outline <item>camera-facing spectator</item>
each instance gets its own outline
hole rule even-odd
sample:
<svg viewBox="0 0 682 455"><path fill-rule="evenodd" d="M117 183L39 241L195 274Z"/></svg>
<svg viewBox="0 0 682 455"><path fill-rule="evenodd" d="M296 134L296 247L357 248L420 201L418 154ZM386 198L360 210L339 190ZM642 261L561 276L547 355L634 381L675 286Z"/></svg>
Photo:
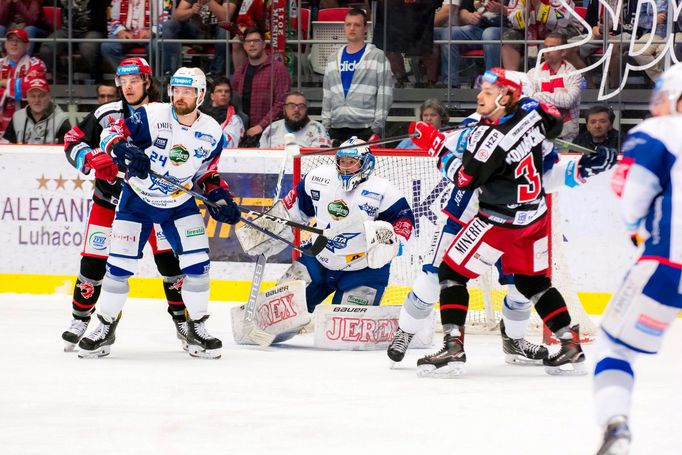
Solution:
<svg viewBox="0 0 682 455"><path fill-rule="evenodd" d="M249 118L249 122L242 146L251 147L257 147L263 131L268 125L282 117L284 97L290 90L291 84L289 72L282 62L265 53L265 43L262 33L258 29L246 29L243 43L248 59L246 63L236 70L233 79L233 90L241 96L243 110Z"/></svg>
<svg viewBox="0 0 682 455"><path fill-rule="evenodd" d="M239 0L229 0L226 6L227 10L227 20L231 22L221 24L222 27L231 32L233 38L238 38L243 39L244 33L247 29L255 28L263 32L265 39L268 39L270 34L270 22L268 19L269 11L265 0L251 0L247 1ZM241 67L247 60L247 56L242 43L232 43L232 62L235 69Z"/></svg>
<svg viewBox="0 0 682 455"><path fill-rule="evenodd" d="M239 144L245 132L244 125L248 119L235 102L236 94L233 95L232 86L230 80L223 76L215 79L212 84L209 96L210 102L202 104L200 110L206 114L214 118L222 127L227 139L227 143L226 148L236 148Z"/></svg>
<svg viewBox="0 0 682 455"><path fill-rule="evenodd" d="M223 4L223 0L180 0L173 13L172 19L164 24L162 34L164 40L169 39L216 39L215 52L208 71L208 75L226 75L226 31L218 26L218 22L227 21L227 11ZM173 43L164 41L162 45L163 49L163 73L169 75L181 66L181 43L177 42Z"/></svg>
<svg viewBox="0 0 682 455"><path fill-rule="evenodd" d="M596 150L597 146L602 145L614 149L618 149L619 143L619 132L613 128L615 118L615 114L608 106L602 105L597 105L590 108L586 114L586 131L582 132L574 141L575 144L592 149Z"/></svg>
<svg viewBox="0 0 682 455"><path fill-rule="evenodd" d="M446 107L437 99L432 98L426 100L420 107L420 113L419 118L420 120L429 124L435 128L440 129L446 126L449 121L449 115ZM399 149L418 149L419 147L413 142L411 138L406 138L400 142L396 148Z"/></svg>
<svg viewBox="0 0 682 455"><path fill-rule="evenodd" d="M307 101L304 95L300 92L293 91L285 96L284 104L283 119L274 122L265 129L260 139L259 148L283 148L286 144L284 136L288 133L294 134L297 144L302 147L320 147L322 148L331 147L331 142L322 124L309 118L307 111Z"/></svg>
<svg viewBox="0 0 682 455"><path fill-rule="evenodd" d="M380 135L384 127L393 98L394 79L388 62L383 52L372 44L365 44L365 37L368 29L366 12L353 7L347 14L344 21L344 32L347 44L330 57L326 65L323 83L322 123L329 132L330 137L336 145L354 136L368 141L372 135Z"/></svg>
<svg viewBox="0 0 682 455"><path fill-rule="evenodd" d="M68 116L59 106L52 102L48 82L43 78L25 79L22 84L22 89L26 94L28 106L15 112L5 133L3 139L13 144L62 144L64 140L64 135L69 131L70 127Z"/></svg>
<svg viewBox="0 0 682 455"><path fill-rule="evenodd" d="M42 7L42 0L5 0L0 3L0 38L5 37L8 30L15 29L23 29L27 34L29 39L38 38L45 38L48 34L48 26L44 18ZM33 56L34 48L37 43L31 43L28 49L28 54Z"/></svg>
<svg viewBox="0 0 682 455"><path fill-rule="evenodd" d="M40 56L47 66L48 70L53 76L53 83L68 83L68 46L67 39L73 39L73 50L78 49L82 60L82 65L90 75L91 79L98 81L102 78L99 69L99 53L100 43L94 42L78 42L77 39L103 39L107 37L107 11L111 4L111 0L83 0L79 1L61 0L62 14L62 26L47 38L63 39L63 42L49 41L42 43L40 50ZM70 31L68 25L72 24Z"/></svg>
<svg viewBox="0 0 682 455"><path fill-rule="evenodd" d="M108 82L104 82L97 85L96 91L97 93L97 104L100 105L115 101L118 99L118 92L116 86L112 83Z"/></svg>
<svg viewBox="0 0 682 455"><path fill-rule="evenodd" d="M46 73L46 67L43 61L38 58L29 56L27 52L29 44L29 37L25 30L19 29L13 29L6 33L6 40L4 44L6 56L0 59L0 134L6 129L14 113L26 105L25 98L25 93L21 90L23 81L28 78L44 78Z"/></svg>
<svg viewBox="0 0 682 455"><path fill-rule="evenodd" d="M582 91L586 84L582 76L576 72L575 68L563 58L567 55L565 50L549 50L553 48L568 42L565 34L558 32L551 32L544 40L545 49L540 52L545 61L538 68L534 67L528 73L531 97L539 101L554 105L562 115L564 123L560 138L570 141L577 136L579 129L580 106Z"/></svg>

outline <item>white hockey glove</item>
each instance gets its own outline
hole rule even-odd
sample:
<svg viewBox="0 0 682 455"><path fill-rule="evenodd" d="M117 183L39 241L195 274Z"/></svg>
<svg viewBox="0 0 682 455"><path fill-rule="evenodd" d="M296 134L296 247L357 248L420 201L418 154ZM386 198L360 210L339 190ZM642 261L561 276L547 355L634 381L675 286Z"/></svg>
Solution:
<svg viewBox="0 0 682 455"><path fill-rule="evenodd" d="M397 256L400 248L400 243L390 223L383 221L367 221L364 223L365 235L367 246L367 259L369 268L376 269L383 267L390 262L393 258Z"/></svg>
<svg viewBox="0 0 682 455"><path fill-rule="evenodd" d="M242 248L248 255L253 256L264 254L269 257L277 254L286 248L287 244L277 240L259 231L248 225L245 224L235 230L237 237ZM288 240L293 240L293 233L290 227L261 217L254 220L255 224L276 234ZM282 201L278 201L275 205L266 211L268 214L286 219L290 219L288 212Z"/></svg>

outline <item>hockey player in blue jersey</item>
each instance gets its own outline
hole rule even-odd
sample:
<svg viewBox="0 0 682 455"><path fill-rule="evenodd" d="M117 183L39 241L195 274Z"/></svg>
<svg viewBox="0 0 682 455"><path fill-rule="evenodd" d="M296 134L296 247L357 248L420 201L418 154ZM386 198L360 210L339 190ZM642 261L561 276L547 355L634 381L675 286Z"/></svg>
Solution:
<svg viewBox="0 0 682 455"><path fill-rule="evenodd" d="M439 296L438 268L442 260L443 253L460 230L476 213L478 202L478 190L462 190L454 187L443 211L447 216L447 220L440 232L436 233L428 259L423 265L422 272L413 283L412 289L406 298L401 311L398 328L387 351L389 358L397 362L402 360L414 334L419 331L428 318ZM502 274L498 263L501 284L507 287L507 295L504 299L500 326L505 359L508 363L540 365L549 353L545 347L530 342L524 338L531 313L531 302L515 288L512 276ZM610 169L616 162L617 152L602 146L594 155L584 156L579 160L561 160L551 143L544 143L544 155L543 184L548 192L556 191L563 187L574 187L585 183L587 178ZM436 139L447 149L458 153L458 142L461 130ZM460 126L475 125L480 121L481 115L473 114L464 120ZM517 75L511 71L506 73Z"/></svg>
<svg viewBox="0 0 682 455"><path fill-rule="evenodd" d="M621 286L614 295L603 316L597 350L598 355L594 373L594 396L599 424L604 428L604 438L597 455L622 455L628 453L631 438L628 422L634 378L633 363L638 354L655 354L660 349L663 337L669 326L678 316L682 307L680 280L682 272L682 220L674 216L682 203L682 184L680 180L682 147L682 65L678 63L667 70L656 82L650 105L653 116L631 130L622 146L623 157L613 176L612 187L622 202L622 214L625 225L635 244L643 245L641 256L627 273Z"/></svg>
<svg viewBox="0 0 682 455"><path fill-rule="evenodd" d="M208 240L203 220L194 198L150 174L150 170L188 188L198 187L211 200L219 204L217 208L209 207L208 211L217 221L235 224L241 216L225 183L218 175L217 166L225 141L219 124L213 119L197 111L207 94L205 74L197 68L180 68L172 77L169 86L170 103L153 103L142 107L129 117L117 121L102 131L100 146L103 151L111 155L119 166L127 167L127 173L112 229L110 255L107 261L107 270L102 286L98 318L100 323L96 329L80 341L79 357L100 357L108 355L115 340L115 330L129 291L128 279L136 272L137 264L154 223L159 224L178 257L181 270L185 276L182 288L182 296L187 309L187 340L190 356L218 359L223 343L208 333L204 324L208 318L209 274Z"/></svg>

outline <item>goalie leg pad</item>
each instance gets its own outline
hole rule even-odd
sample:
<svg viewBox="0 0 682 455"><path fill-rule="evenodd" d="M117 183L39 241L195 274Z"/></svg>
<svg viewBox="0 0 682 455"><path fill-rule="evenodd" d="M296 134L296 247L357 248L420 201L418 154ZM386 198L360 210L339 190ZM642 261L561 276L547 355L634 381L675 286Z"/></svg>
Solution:
<svg viewBox="0 0 682 455"><path fill-rule="evenodd" d="M351 289L345 290L338 289L335 293L331 304L373 306L379 305L382 296L385 288L383 287L358 286Z"/></svg>
<svg viewBox="0 0 682 455"><path fill-rule="evenodd" d="M307 267L299 260L297 260L289 267L281 278L277 281L277 285L292 281L299 280L304 281L306 285L313 281Z"/></svg>
<svg viewBox="0 0 682 455"><path fill-rule="evenodd" d="M387 265L379 269L374 269L368 268L360 270L348 272L340 271L333 271L329 272L327 282L330 287L334 286L336 291L333 299L332 304L339 304L344 303L360 305L379 305L389 278L390 266Z"/></svg>

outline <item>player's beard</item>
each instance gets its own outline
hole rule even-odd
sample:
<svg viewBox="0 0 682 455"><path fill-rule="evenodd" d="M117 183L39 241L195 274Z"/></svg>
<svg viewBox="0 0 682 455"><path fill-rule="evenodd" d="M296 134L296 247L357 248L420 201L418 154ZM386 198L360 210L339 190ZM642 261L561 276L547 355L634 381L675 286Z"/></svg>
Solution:
<svg viewBox="0 0 682 455"><path fill-rule="evenodd" d="M303 116L300 120L296 121L291 119L285 115L284 119L286 127L291 131L295 132L300 130L307 125L309 121L309 117L307 115Z"/></svg>
<svg viewBox="0 0 682 455"><path fill-rule="evenodd" d="M176 101L173 106L177 115L186 115L190 114L195 111L196 107L196 102L193 102L191 105L187 106L186 104L183 106L179 107Z"/></svg>

